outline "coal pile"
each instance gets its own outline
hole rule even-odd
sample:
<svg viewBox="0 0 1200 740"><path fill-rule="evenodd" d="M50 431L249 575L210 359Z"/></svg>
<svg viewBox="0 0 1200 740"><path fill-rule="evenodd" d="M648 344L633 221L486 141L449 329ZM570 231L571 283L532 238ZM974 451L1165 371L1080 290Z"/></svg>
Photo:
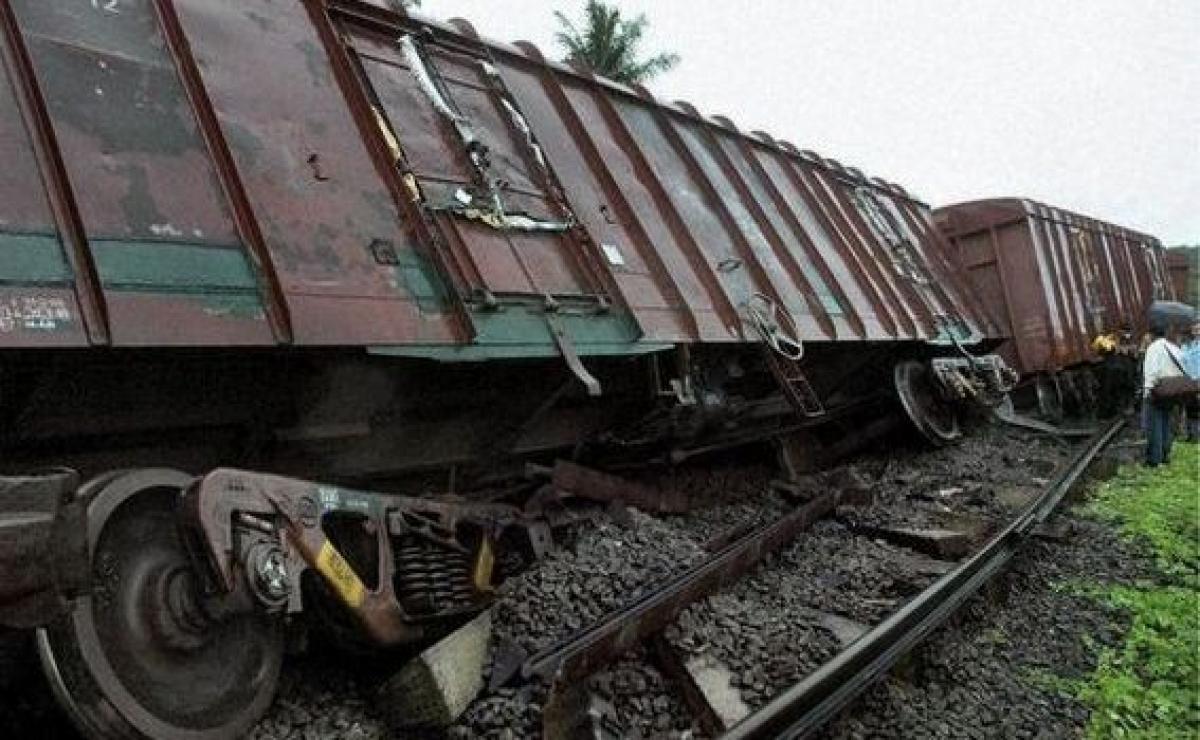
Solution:
<svg viewBox="0 0 1200 740"><path fill-rule="evenodd" d="M872 481L875 506L846 511L847 520L859 526L906 527L919 529L960 528L978 529L982 534L1010 519L1052 476L1071 454L1071 446L1054 438L1035 435L995 425L982 425L952 448L921 451L906 455L869 456L848 466L860 476Z"/></svg>
<svg viewBox="0 0 1200 740"><path fill-rule="evenodd" d="M770 490L770 483L779 473L772 467L756 463L736 464L726 463L717 465L692 465L664 472L643 473L632 479L662 490L665 495L687 501L689 506L686 511L661 517L662 523L678 531L683 537L702 544L735 530L744 531L774 521L790 507Z"/></svg>
<svg viewBox="0 0 1200 740"><path fill-rule="evenodd" d="M935 578L935 572L919 567L924 559L915 552L882 541L853 535L840 523L825 521L817 524L808 535L798 540L782 554L781 565L795 584L796 597L812 608L838 615L868 625L878 622L897 609L906 600L928 586Z"/></svg>

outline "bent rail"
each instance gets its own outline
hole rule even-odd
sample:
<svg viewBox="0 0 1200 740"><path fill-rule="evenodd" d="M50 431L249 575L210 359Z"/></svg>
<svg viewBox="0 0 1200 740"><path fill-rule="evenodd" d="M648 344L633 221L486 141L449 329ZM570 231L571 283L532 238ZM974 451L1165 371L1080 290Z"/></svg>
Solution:
<svg viewBox="0 0 1200 740"><path fill-rule="evenodd" d="M1048 517L1070 490L1076 485L1098 453L1104 449L1124 425L1124 420L1118 420L1096 434L1058 475L1044 493L1023 510L1020 516L990 541L982 550L939 580L822 667L732 728L722 738L728 740L807 737L847 706L864 690L887 671L1007 565L1034 528Z"/></svg>

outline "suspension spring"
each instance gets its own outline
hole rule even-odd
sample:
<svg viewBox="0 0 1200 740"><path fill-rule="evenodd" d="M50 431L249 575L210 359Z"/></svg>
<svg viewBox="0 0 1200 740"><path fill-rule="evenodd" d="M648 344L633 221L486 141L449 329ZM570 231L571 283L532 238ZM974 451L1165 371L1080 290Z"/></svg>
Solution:
<svg viewBox="0 0 1200 740"><path fill-rule="evenodd" d="M396 550L396 571L395 582L398 599L406 611L413 615L428 616L444 612L460 610L476 603L477 596L471 575L471 563L467 554L450 550L411 536L402 540Z"/></svg>

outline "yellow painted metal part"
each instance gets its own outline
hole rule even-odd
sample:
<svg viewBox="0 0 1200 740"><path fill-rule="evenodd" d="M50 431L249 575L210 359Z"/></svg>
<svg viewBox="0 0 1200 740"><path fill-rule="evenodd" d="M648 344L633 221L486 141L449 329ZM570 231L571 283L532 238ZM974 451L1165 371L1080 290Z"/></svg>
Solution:
<svg viewBox="0 0 1200 740"><path fill-rule="evenodd" d="M491 591L492 587L491 583L495 560L494 552L490 540L485 538L481 544L476 560L473 575L473 581L477 590L482 592Z"/></svg>
<svg viewBox="0 0 1200 740"><path fill-rule="evenodd" d="M316 567L318 571L334 589L343 602L353 609L358 609L364 603L366 596L366 588L351 566L327 539L322 546L316 561Z"/></svg>

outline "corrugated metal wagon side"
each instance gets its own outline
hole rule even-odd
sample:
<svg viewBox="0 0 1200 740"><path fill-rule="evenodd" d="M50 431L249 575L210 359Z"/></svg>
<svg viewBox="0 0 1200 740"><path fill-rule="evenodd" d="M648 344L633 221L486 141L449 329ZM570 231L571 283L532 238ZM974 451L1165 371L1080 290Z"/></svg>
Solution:
<svg viewBox="0 0 1200 740"><path fill-rule="evenodd" d="M1177 247L1165 251L1165 260L1167 271L1175 293L1176 299L1194 306L1200 306L1200 247Z"/></svg>
<svg viewBox="0 0 1200 740"><path fill-rule="evenodd" d="M1134 345L1146 328L1146 313L1151 301L1170 299L1174 293L1166 277L1162 247L1156 238L1075 213L1025 199L1006 198L977 201L943 207L934 211L937 224L954 246L956 259L979 296L1000 320L1005 334L1012 338L997 350L1028 380L1038 379L1040 393L1060 380L1083 387L1092 380L1074 380L1073 369L1084 368L1101 360L1097 337L1115 335L1125 346Z"/></svg>
<svg viewBox="0 0 1200 740"><path fill-rule="evenodd" d="M719 450L772 443L792 471L819 467L907 421L938 446L960 438L959 406L1001 404L1016 376L992 351L1006 333L960 269L928 206L894 185L770 136L548 60L532 45L489 43L462 20L441 24L410 16L388 0L0 0L0 498L0 628L38 629L37 648L49 683L84 734L100 737L237 737L270 703L279 673L287 619L384 649L424 640L490 604L498 547L538 549L561 506L541 476L561 456L599 468L645 464L673 466ZM1107 282L1087 301L1073 297L1097 280L1045 231L1046 258L1070 287L1055 294L1056 353L1087 351L1076 339L1097 326L1090 300L1132 307L1158 273L1113 242Z"/></svg>
<svg viewBox="0 0 1200 740"><path fill-rule="evenodd" d="M750 295L763 294L792 312L806 341L937 339L942 330L938 320L956 316L965 324L957 329L976 342L996 331L961 288L940 235L930 224L928 208L897 188L759 133L742 133L726 117L705 118L689 103L661 103L646 89L627 89L579 70L548 62L535 47L521 42L514 47L492 45L499 69L556 167L565 169L568 196L599 244L633 255L629 263L607 260L605 265L648 336L675 341L736 341L738 315ZM674 313L673 328L655 326L652 314Z"/></svg>

